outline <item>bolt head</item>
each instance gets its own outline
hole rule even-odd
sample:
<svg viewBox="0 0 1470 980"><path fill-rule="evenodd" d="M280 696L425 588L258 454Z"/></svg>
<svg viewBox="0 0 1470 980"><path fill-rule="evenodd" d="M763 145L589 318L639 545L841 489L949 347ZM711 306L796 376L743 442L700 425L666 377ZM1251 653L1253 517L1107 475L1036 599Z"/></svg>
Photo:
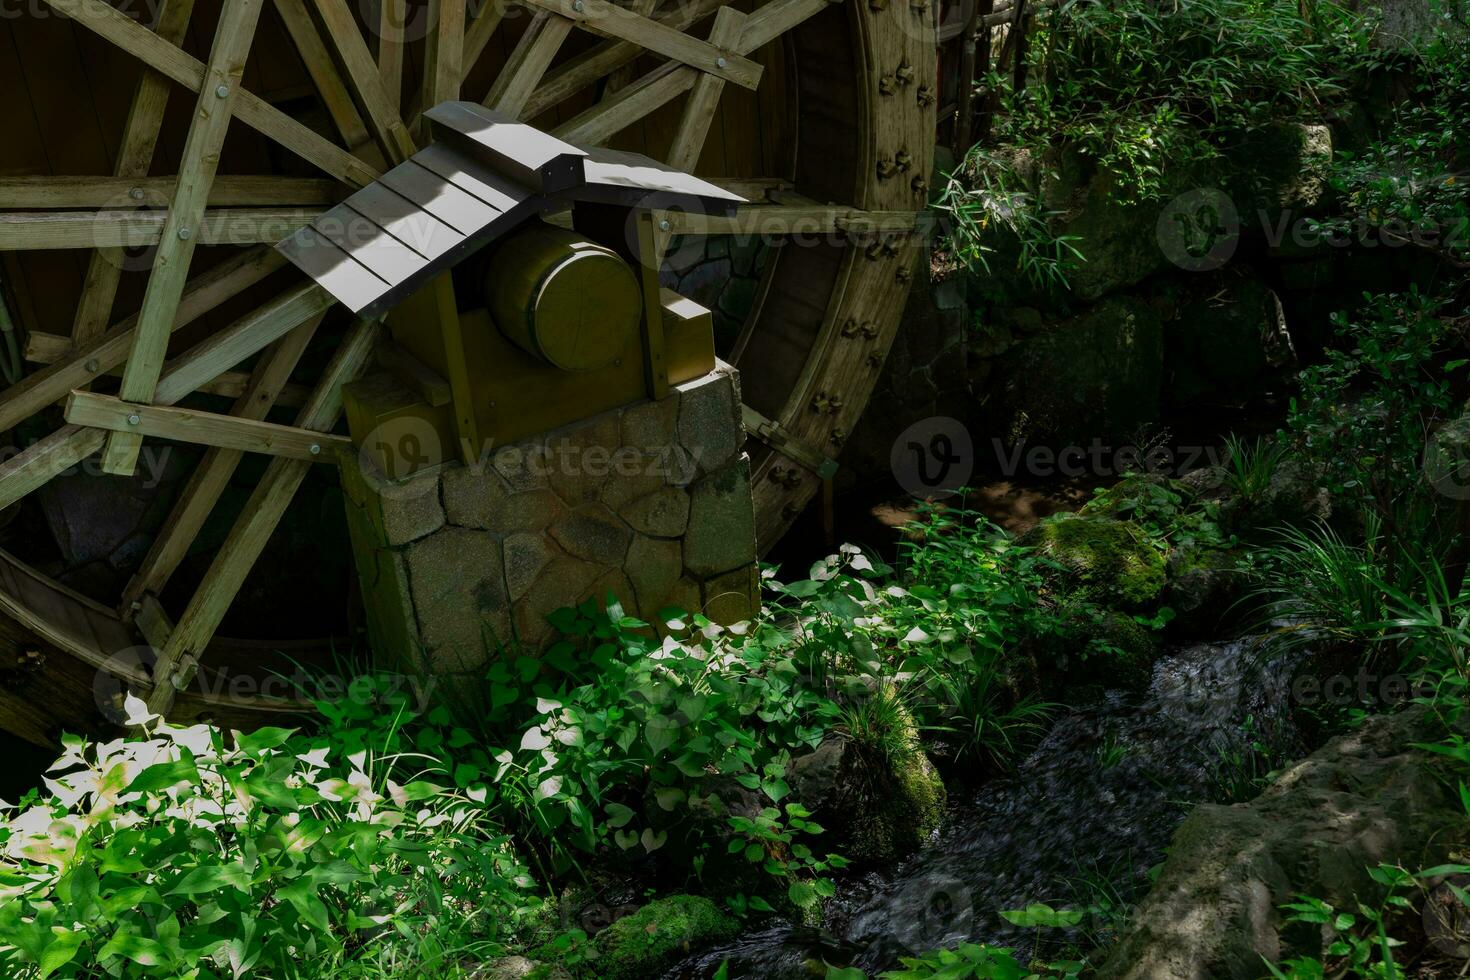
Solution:
<svg viewBox="0 0 1470 980"><path fill-rule="evenodd" d="M134 200L138 201L142 201L145 196L144 190L140 187L134 187L129 190L129 197Z"/></svg>
<svg viewBox="0 0 1470 980"><path fill-rule="evenodd" d="M214 90L217 98L223 99L228 97L231 91L229 86L225 84L221 84Z"/></svg>
<svg viewBox="0 0 1470 980"><path fill-rule="evenodd" d="M127 416L127 421L129 425L136 425L140 424L141 420L140 416L137 414L131 414Z"/></svg>
<svg viewBox="0 0 1470 980"><path fill-rule="evenodd" d="M727 59L722 56L721 57L717 57L715 63L717 67L722 69L727 67L728 63Z"/></svg>
<svg viewBox="0 0 1470 980"><path fill-rule="evenodd" d="M190 229L186 228L180 228L177 232L177 237L181 240L187 240L192 237L192 233Z"/></svg>
<svg viewBox="0 0 1470 980"><path fill-rule="evenodd" d="M309 448L309 452L313 455L319 455L321 452L321 446L318 444L311 444Z"/></svg>
<svg viewBox="0 0 1470 980"><path fill-rule="evenodd" d="M96 373L99 369L100 365L96 359L90 359L85 362L84 367L88 373Z"/></svg>
<svg viewBox="0 0 1470 980"><path fill-rule="evenodd" d="M573 11L582 12L584 9L585 5L583 0L573 0L572 7Z"/></svg>
<svg viewBox="0 0 1470 980"><path fill-rule="evenodd" d="M665 218L666 219L660 219L658 226L661 231L669 231L671 228L671 224L669 220Z"/></svg>

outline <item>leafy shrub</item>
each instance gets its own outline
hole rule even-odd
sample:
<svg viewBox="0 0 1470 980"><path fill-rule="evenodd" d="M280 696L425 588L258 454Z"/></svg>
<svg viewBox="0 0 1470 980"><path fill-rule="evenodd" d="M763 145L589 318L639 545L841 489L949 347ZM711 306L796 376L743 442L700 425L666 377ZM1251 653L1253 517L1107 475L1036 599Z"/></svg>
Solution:
<svg viewBox="0 0 1470 980"><path fill-rule="evenodd" d="M366 963L389 945L405 966L429 975L453 966L453 958L477 937L482 948L494 948L537 903L508 838L487 825L479 802L424 778L404 778L421 766L365 748L347 758L333 751L329 741L273 727L231 737L205 726L177 727L150 721L140 734L99 744L70 736L43 793L33 793L0 824L0 962L13 977L319 977L329 964ZM134 699L129 706L142 721L142 704Z"/></svg>

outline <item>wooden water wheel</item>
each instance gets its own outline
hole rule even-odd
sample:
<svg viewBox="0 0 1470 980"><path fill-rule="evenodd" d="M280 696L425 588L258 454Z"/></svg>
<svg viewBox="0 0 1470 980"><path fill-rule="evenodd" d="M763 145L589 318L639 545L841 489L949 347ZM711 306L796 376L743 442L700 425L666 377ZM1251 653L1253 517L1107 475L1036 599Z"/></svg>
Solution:
<svg viewBox="0 0 1470 980"><path fill-rule="evenodd" d="M86 522L129 495L141 445L165 406L219 398L239 418L261 422L274 410L296 430L328 433L339 423L340 387L369 361L378 329L337 310L270 246L413 152L426 130L421 110L449 99L476 100L574 142L637 150L735 190L752 202L731 219L671 213L665 230L677 243L729 234L768 238L748 312L723 354L742 370L760 544L769 549L818 489L865 406L891 343L917 262L933 147L935 58L930 0L517 0L426 0L39 0L21 17L0 20L0 132L0 295L15 380L0 395L0 425L17 448L0 465L0 505L11 518L0 562L0 609L12 663L0 662L0 726L41 743L62 725L94 722L112 687L154 688L153 649L183 682L174 715L236 721L293 704L232 681L262 671L268 649L307 658L320 641L227 640L217 635L301 487L321 465L298 450L256 459L238 449L212 448L193 459L150 530L108 567L125 578L117 595L76 579L41 529ZM57 405L82 389L118 394L139 432L63 422ZM51 502L43 519L35 499L81 466L103 493ZM224 514L227 529L202 550L200 532ZM294 623L297 637L323 637L332 624ZM232 503L230 487L250 471L254 488Z"/></svg>

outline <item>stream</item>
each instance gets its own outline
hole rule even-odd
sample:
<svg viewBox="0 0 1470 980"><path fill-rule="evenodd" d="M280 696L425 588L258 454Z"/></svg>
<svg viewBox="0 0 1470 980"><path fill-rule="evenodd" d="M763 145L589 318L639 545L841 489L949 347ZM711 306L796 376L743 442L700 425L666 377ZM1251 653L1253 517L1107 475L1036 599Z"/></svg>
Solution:
<svg viewBox="0 0 1470 980"><path fill-rule="evenodd" d="M968 941L1003 945L1029 956L1038 932L1010 925L998 913L1042 900L1058 908L1085 908L1128 899L1145 888L1176 827L1196 801L1230 798L1230 788L1290 757L1296 742L1287 699L1290 669L1280 662L1263 664L1251 640L1180 647L1159 660L1145 693L1109 692L1059 718L1014 774L951 794L951 807L935 839L907 860L889 868L841 881L820 929L770 925L689 958L664 975L670 980L704 980L726 962L729 977L804 978L822 975L821 963L858 966L871 974L897 966L897 958ZM1072 929L1044 931L1047 950L1070 944L1086 949L1106 940L1111 922L1094 914Z"/></svg>

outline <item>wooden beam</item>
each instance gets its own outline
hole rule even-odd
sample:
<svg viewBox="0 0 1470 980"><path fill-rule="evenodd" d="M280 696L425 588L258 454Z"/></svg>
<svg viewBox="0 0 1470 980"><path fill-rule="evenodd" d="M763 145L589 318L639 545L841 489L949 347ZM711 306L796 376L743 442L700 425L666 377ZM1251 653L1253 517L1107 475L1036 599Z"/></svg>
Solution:
<svg viewBox="0 0 1470 980"><path fill-rule="evenodd" d="M28 376L0 393L0 430L12 428L66 396L70 390L83 387L101 375L123 364L132 345L138 318L136 314L119 322L103 335L79 347L70 358ZM171 329L177 331L263 279L286 264L286 259L272 248L257 248L228 260L191 280L185 290Z"/></svg>
<svg viewBox="0 0 1470 980"><path fill-rule="evenodd" d="M155 403L169 406L213 379L223 370L256 353L302 323L326 310L333 302L325 292L311 282L240 319L169 364L159 381ZM109 437L107 432L70 424L0 465L0 509L13 503L101 448Z"/></svg>
<svg viewBox="0 0 1470 980"><path fill-rule="evenodd" d="M180 48L165 41L103 0L42 0L47 4L187 88L198 93L205 83L206 66ZM240 120L329 175L355 186L364 186L376 179L380 171L327 140L252 93L241 89L231 108Z"/></svg>
<svg viewBox="0 0 1470 980"><path fill-rule="evenodd" d="M524 107L561 46L573 28L573 21L545 11L537 11L483 101L484 106L522 119Z"/></svg>
<svg viewBox="0 0 1470 980"><path fill-rule="evenodd" d="M395 111L400 107L402 96L406 41L405 32L408 14L406 0L379 0L379 12L377 32L378 44L377 60L385 96Z"/></svg>
<svg viewBox="0 0 1470 980"><path fill-rule="evenodd" d="M196 467L138 569L124 590L121 612L125 620L152 595L160 594L198 535L227 487L244 455L239 450L211 448ZM297 327L276 343L260 360L230 414L240 418L263 420L272 408L284 404L289 378L321 322L321 317L316 317Z"/></svg>
<svg viewBox="0 0 1470 980"><path fill-rule="evenodd" d="M384 159L373 143L365 123L332 60L330 54L305 6L298 0L275 0L274 7L315 85L317 92L349 150L369 160L376 166L382 166Z"/></svg>
<svg viewBox="0 0 1470 980"><path fill-rule="evenodd" d="M140 76L126 123L114 170L116 177L127 179L145 178L150 169L171 86L170 80L159 72L145 67ZM110 323L111 312L125 262L120 249L112 247L97 250L92 254L72 328L72 337L83 343L102 333ZM195 0L164 0L155 31L159 38L177 47L187 32Z"/></svg>
<svg viewBox="0 0 1470 980"><path fill-rule="evenodd" d="M750 53L788 32L828 7L835 0L770 0L748 16L741 40L737 48L742 53Z"/></svg>
<svg viewBox="0 0 1470 980"><path fill-rule="evenodd" d="M207 646L312 464L296 460L276 459L271 462L184 611L154 667L155 687L148 704L153 711L164 715L171 707L176 691L191 682L199 656ZM307 405L297 417L296 427L324 432L334 427L342 409L341 386L357 376L370 359L377 336L377 324L360 321L343 341Z"/></svg>
<svg viewBox="0 0 1470 980"><path fill-rule="evenodd" d="M465 68L463 64L465 33L465 0L428 0L429 29L424 48L423 87L422 102L428 108L446 101L458 100ZM420 142L428 143L427 123Z"/></svg>
<svg viewBox="0 0 1470 980"><path fill-rule="evenodd" d="M0 213L0 251L143 247L162 244L169 233L170 211L60 211ZM319 208L247 208L204 212L191 228L188 244L229 245L276 243L315 220L323 210ZM177 242L177 231L171 232Z"/></svg>
<svg viewBox="0 0 1470 980"><path fill-rule="evenodd" d="M671 143L670 155L666 162L675 169L691 173L695 170L711 124L718 108L725 81L720 75L705 72L696 79ZM727 48L737 43L742 34L746 16L734 7L726 6L717 12L709 37L710 43L721 48Z"/></svg>
<svg viewBox="0 0 1470 980"><path fill-rule="evenodd" d="M172 176L147 177L83 176L27 176L23 177L0 177L0 199L9 209L115 209L125 200L129 207L167 207L177 191L177 178ZM320 207L338 204L345 195L341 183L327 179L244 175L218 175L210 190L208 202L211 207Z"/></svg>
<svg viewBox="0 0 1470 980"><path fill-rule="evenodd" d="M608 75L603 86L603 98L610 96L628 85L636 77L632 63L619 67ZM632 0L628 4L628 9L642 16L649 17L653 15L659 0Z"/></svg>
<svg viewBox="0 0 1470 980"><path fill-rule="evenodd" d="M525 118L533 118L622 67L633 64L644 52L639 45L625 41L606 41L552 69L525 107ZM672 10L654 17L655 21L682 32L713 13L723 5L723 0L693 0L674 4Z"/></svg>
<svg viewBox="0 0 1470 980"><path fill-rule="evenodd" d="M113 431L244 452L253 452L310 462L337 462L340 453L353 451L350 437L319 433L284 425L192 409L131 404L110 396L84 391L74 391L66 402L65 415L68 422Z"/></svg>
<svg viewBox="0 0 1470 980"><path fill-rule="evenodd" d="M753 90L758 86L764 67L746 58L737 50L717 46L605 0L525 0L529 5L574 21L580 26L595 33L631 42L645 49L701 70L715 73L734 83Z"/></svg>
<svg viewBox="0 0 1470 980"><path fill-rule="evenodd" d="M333 44L347 83L362 110L366 122L390 163L395 165L403 162L414 154L416 147L399 114L397 100L388 97L380 69L374 61L346 0L311 0Z"/></svg>
<svg viewBox="0 0 1470 980"><path fill-rule="evenodd" d="M552 131L553 135L571 142L598 145L604 144L627 127L642 120L664 105L692 88L698 74L695 70L669 61L601 102L585 110Z"/></svg>
<svg viewBox="0 0 1470 980"><path fill-rule="evenodd" d="M28 333L22 352L23 359L31 363L48 365L72 358L76 349L69 336L32 331ZM240 398L247 390L251 376L241 371L226 371L198 389L199 393L234 399ZM280 391L276 404L283 407L299 407L304 404L308 390L301 385L287 384ZM115 367L103 373L112 376L121 377L121 369Z"/></svg>
<svg viewBox="0 0 1470 980"><path fill-rule="evenodd" d="M155 254L139 318L139 325L120 388L120 397L129 402L151 402L166 357L170 328L182 297L213 178L217 170L230 119L264 0L236 0L222 9L206 73L180 163L178 189L166 216L159 246ZM103 471L114 475L132 475L142 439L116 433L109 438L103 458Z"/></svg>

